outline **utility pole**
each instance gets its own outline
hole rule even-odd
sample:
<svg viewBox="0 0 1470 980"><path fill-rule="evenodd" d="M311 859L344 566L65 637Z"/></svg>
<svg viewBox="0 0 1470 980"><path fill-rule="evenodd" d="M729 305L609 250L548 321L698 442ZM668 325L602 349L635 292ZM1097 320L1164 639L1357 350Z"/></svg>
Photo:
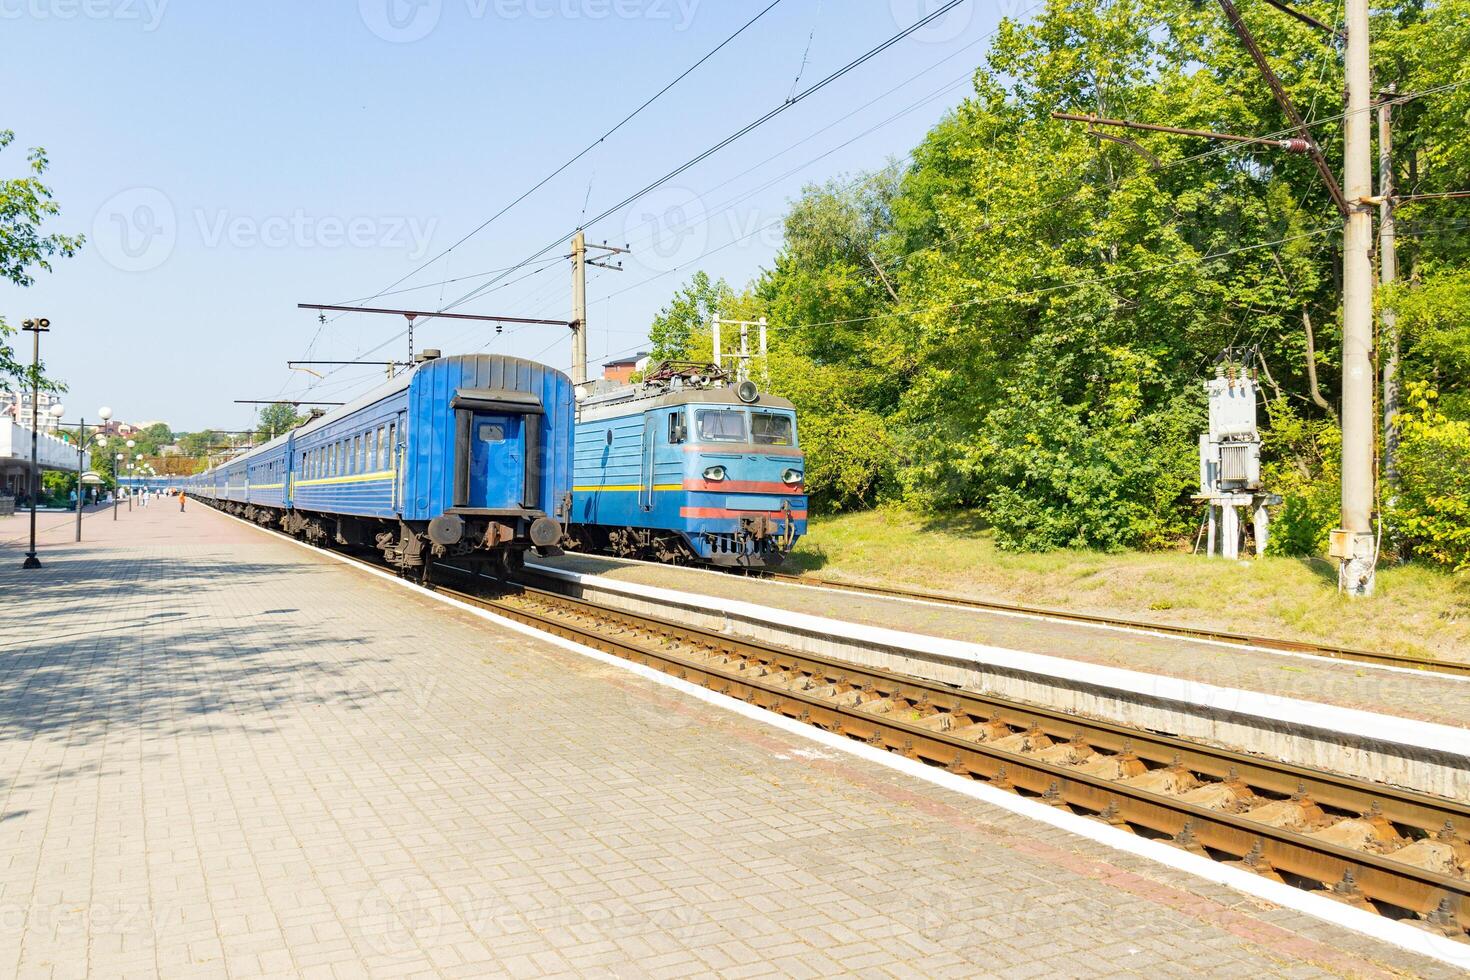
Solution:
<svg viewBox="0 0 1470 980"><path fill-rule="evenodd" d="M1381 199L1379 229L1379 286L1388 286L1397 280L1397 268L1394 208L1394 180L1392 154L1391 105L1397 87L1390 85L1381 95L1377 113L1379 152L1379 195ZM1400 351L1396 312L1391 306L1384 306L1380 313L1380 329L1382 369L1383 459L1383 479L1391 489L1396 483L1396 464L1397 434L1393 422L1398 410L1398 371Z"/></svg>
<svg viewBox="0 0 1470 980"><path fill-rule="evenodd" d="M622 261L615 263L587 258L587 251L589 247L605 253L604 259L632 251L627 245L620 247L610 246L605 242L588 246L584 231L578 229L572 240L572 283L573 317L571 322L572 336L572 355L571 376L576 397L581 399L587 380L587 324L586 267L590 265L613 271L622 271Z"/></svg>
<svg viewBox="0 0 1470 980"><path fill-rule="evenodd" d="M1347 203L1343 244L1343 331L1341 525L1332 535L1331 555L1339 559L1339 587L1350 596L1364 597L1373 595L1377 549L1373 532L1375 437L1373 346L1373 274L1371 251L1373 243L1372 198L1372 99L1369 57L1369 0L1345 0L1346 44L1345 62L1347 113L1344 122L1344 197Z"/></svg>
<svg viewBox="0 0 1470 980"><path fill-rule="evenodd" d="M572 239L572 353L571 376L575 396L580 398L586 383L587 353L586 272L586 246L585 233L579 229Z"/></svg>

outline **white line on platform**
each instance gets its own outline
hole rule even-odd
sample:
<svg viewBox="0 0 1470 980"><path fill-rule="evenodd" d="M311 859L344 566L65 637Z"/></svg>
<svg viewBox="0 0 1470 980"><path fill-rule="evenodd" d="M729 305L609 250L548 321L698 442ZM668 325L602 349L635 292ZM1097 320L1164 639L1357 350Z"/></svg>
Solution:
<svg viewBox="0 0 1470 980"><path fill-rule="evenodd" d="M751 720L902 773L1015 814L1061 829L1092 841L1301 912L1328 923L1462 969L1470 970L1470 945L1328 899L1258 875L1037 802L811 726L596 649L542 631L415 584L342 555L283 536L242 519L217 511L254 529L403 588L420 597L434 600L502 627L639 676Z"/></svg>
<svg viewBox="0 0 1470 980"><path fill-rule="evenodd" d="M1430 672L1424 670L1280 649L1251 644L1170 633L1165 627L1152 628L1147 625L1124 625L1090 622L1073 619L1061 612L1055 613L983 608L963 605L963 597L956 596L959 602L945 602L917 597L889 595L861 591L863 587L855 582L852 589L837 588L809 582L793 582L771 579L736 579L740 581L757 581L763 584L854 597L911 604L983 616L987 615L1047 622L1083 629L1117 632L1170 641L1289 657L1355 669L1370 669L1469 684L1470 677ZM729 580L731 573L688 566L676 566L644 560L579 553L568 553L573 557L637 564L664 570L677 567L680 571L710 575ZM529 562L526 567L541 572L567 571Z"/></svg>

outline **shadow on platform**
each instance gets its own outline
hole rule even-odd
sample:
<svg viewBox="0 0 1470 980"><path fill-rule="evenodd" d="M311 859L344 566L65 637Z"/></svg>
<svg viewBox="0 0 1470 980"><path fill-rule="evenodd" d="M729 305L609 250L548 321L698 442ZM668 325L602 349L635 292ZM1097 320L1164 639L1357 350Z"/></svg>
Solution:
<svg viewBox="0 0 1470 980"><path fill-rule="evenodd" d="M105 549L71 548L52 552L41 574L0 568L0 722L0 740L63 736L72 746L106 739L158 742L179 734L214 729L272 731L272 713L318 703L351 708L403 692L366 685L361 667L387 659L354 655L368 640L350 629L349 617L330 608L312 609L309 603L249 611L251 587L268 585L278 597L282 579L301 579L303 584L286 586L298 595L306 590L305 580L336 572L318 564L221 561L214 557L122 557Z"/></svg>

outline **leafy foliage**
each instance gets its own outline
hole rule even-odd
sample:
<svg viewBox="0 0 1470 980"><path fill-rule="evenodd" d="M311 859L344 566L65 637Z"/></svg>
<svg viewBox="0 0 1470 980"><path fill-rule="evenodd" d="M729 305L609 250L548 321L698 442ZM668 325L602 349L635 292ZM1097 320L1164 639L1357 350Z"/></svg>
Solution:
<svg viewBox="0 0 1470 980"><path fill-rule="evenodd" d="M36 271L51 271L51 258L56 256L71 257L83 245L83 237L56 233L42 234L41 225L61 212L49 187L40 180L50 164L43 149L32 148L27 157L29 176L0 180L0 277L19 287L31 286ZM0 390L10 390L13 382L19 379L28 387L35 384L44 389L56 390L60 385L46 380L41 370L32 378L30 365L19 364L7 338L14 330L0 315ZM13 131L0 129L0 152L14 141Z"/></svg>
<svg viewBox="0 0 1470 980"><path fill-rule="evenodd" d="M1400 480L1390 511L1395 531L1404 538L1412 553L1456 570L1470 569L1470 420L1452 419L1437 409L1438 392L1423 381L1412 383L1407 392L1407 409L1398 420L1400 440L1398 468Z"/></svg>
<svg viewBox="0 0 1470 980"><path fill-rule="evenodd" d="M1102 5L1050 0L1033 23L1003 22L969 97L934 126L906 164L808 187L789 210L781 254L742 294L728 297L699 276L676 298L675 307L752 302L773 323L772 379L801 409L810 488L821 508L842 509L898 500L935 510L974 507L1008 549L1185 547L1198 525L1196 439L1204 423L1202 384L1222 348L1247 346L1267 398L1266 469L1271 489L1284 495L1273 551L1319 553L1338 518L1337 366L1341 361L1338 216L1312 163L1301 156L1168 134L1130 133L1131 146L1100 140L1083 126L1050 118L1059 109L1236 133L1283 133L1289 124L1218 8L1185 0L1118 0ZM1412 193L1470 186L1470 85L1463 50L1470 42L1470 0L1404 1L1374 8L1375 73L1404 92L1431 93L1395 108L1398 184ZM1445 448L1457 438L1447 422L1470 419L1469 238L1425 204L1404 207L1399 240L1401 264L1419 277L1390 293L1404 332L1404 378L1435 381L1447 423L1403 432L1405 441ZM1342 103L1341 51L1320 32L1249 0L1240 8L1298 108L1326 124ZM1444 470L1423 467L1407 445L1404 481L1421 480L1425 502L1459 486ZM690 350L700 335L658 325L669 352ZM1341 157L1340 125L1312 129L1330 160ZM1412 554L1436 536L1421 529L1405 536ZM1314 0L1307 10L1330 21L1335 9Z"/></svg>
<svg viewBox="0 0 1470 980"><path fill-rule="evenodd" d="M274 403L260 409L256 434L257 439L263 441L282 435L301 424L307 416L297 413L294 407L285 403Z"/></svg>
<svg viewBox="0 0 1470 980"><path fill-rule="evenodd" d="M733 296L733 291L722 279L713 283L705 272L699 271L694 274L688 284L676 293L672 301L655 318L649 332L652 349L649 360L654 363L667 359L684 359L692 356L696 334L707 333L712 319Z"/></svg>

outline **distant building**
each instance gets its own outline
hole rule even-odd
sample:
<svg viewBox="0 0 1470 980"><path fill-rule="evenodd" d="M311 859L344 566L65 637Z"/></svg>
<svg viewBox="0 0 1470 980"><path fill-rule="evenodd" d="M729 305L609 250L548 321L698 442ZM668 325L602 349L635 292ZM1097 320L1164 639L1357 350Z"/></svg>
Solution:
<svg viewBox="0 0 1470 980"><path fill-rule="evenodd" d="M0 414L29 429L31 425L32 401L32 391L28 389L17 392L0 392L0 399L4 399ZM53 432L58 427L58 420L49 414L49 408L60 400L58 396L50 392L40 391L37 408L38 414L36 429L41 433Z"/></svg>
<svg viewBox="0 0 1470 980"><path fill-rule="evenodd" d="M183 451L182 447L176 443L161 446L158 451L161 457L169 457L182 455Z"/></svg>
<svg viewBox="0 0 1470 980"><path fill-rule="evenodd" d="M107 422L97 430L105 436L127 438L133 436L138 430L137 426L114 419Z"/></svg>
<svg viewBox="0 0 1470 980"><path fill-rule="evenodd" d="M626 357L604 362L604 380L610 381L620 384L627 384L634 373L645 370L648 364L649 358L647 352L641 352L631 357Z"/></svg>

